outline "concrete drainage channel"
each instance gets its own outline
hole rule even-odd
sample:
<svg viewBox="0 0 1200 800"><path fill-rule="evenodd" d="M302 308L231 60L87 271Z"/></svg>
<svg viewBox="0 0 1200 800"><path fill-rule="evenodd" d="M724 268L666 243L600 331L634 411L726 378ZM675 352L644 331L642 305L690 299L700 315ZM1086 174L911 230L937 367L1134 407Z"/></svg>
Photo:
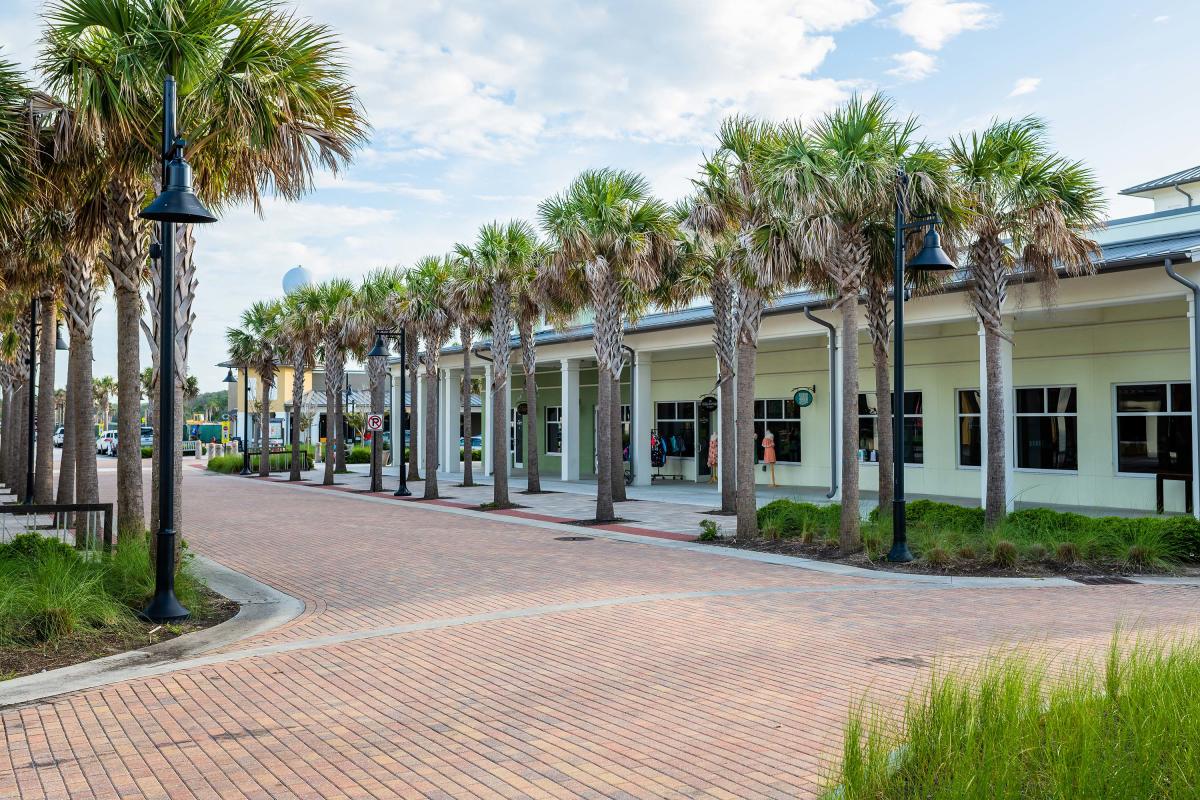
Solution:
<svg viewBox="0 0 1200 800"><path fill-rule="evenodd" d="M66 667L25 676L0 683L0 708L26 704L63 694L93 688L162 672L161 665L199 655L275 628L297 617L304 609L303 602L256 580L198 555L194 561L196 572L212 590L240 604L239 611L234 617L216 626L148 647Z"/></svg>

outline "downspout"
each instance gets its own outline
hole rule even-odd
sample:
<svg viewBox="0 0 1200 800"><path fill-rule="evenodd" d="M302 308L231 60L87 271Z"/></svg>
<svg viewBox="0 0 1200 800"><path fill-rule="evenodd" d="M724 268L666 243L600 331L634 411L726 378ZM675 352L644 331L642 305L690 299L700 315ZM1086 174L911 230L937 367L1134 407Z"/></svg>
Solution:
<svg viewBox="0 0 1200 800"><path fill-rule="evenodd" d="M1171 258L1166 258L1164 262L1165 271L1171 278L1191 291L1192 295L1191 311L1192 333L1190 348L1193 359L1191 381L1192 421L1193 493L1193 516L1200 518L1200 494L1200 483L1197 479L1196 471L1198 465L1197 460L1200 456L1200 285L1176 272Z"/></svg>
<svg viewBox="0 0 1200 800"><path fill-rule="evenodd" d="M636 352L628 345L623 342L620 347L629 353L630 374L630 394L631 398L630 409L630 471L632 475L637 475L637 441L636 412L638 387L637 383L638 369L636 362ZM621 405L619 395L617 401L618 409Z"/></svg>
<svg viewBox="0 0 1200 800"><path fill-rule="evenodd" d="M830 489L826 496L828 500L836 496L839 486L839 465L840 459L837 446L838 422L837 416L838 402L838 383L836 374L837 366L837 334L835 326L814 316L807 305L803 310L807 319L825 328L829 339L829 352L830 442L831 464Z"/></svg>
<svg viewBox="0 0 1200 800"><path fill-rule="evenodd" d="M1187 207L1193 207L1193 198L1191 194L1185 190L1181 188L1181 184L1174 184L1172 188L1173 188L1178 192L1184 195L1187 199ZM1169 275L1171 270L1168 270Z"/></svg>

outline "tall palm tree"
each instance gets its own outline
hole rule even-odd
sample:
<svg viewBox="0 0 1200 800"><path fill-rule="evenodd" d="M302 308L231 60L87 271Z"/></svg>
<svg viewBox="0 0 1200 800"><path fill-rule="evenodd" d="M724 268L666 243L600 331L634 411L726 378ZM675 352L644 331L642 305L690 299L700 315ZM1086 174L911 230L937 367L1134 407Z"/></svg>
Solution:
<svg viewBox="0 0 1200 800"><path fill-rule="evenodd" d="M964 192L970 215L965 234L971 300L984 331L987 412L986 519L990 526L1002 521L1007 508L1006 463L1006 388L1001 363L1002 340L1009 339L1002 316L1008 281L1015 272L1040 283L1046 303L1051 302L1060 270L1071 276L1093 271L1091 256L1100 250L1088 231L1102 223L1106 207L1099 182L1082 162L1068 160L1051 149L1045 123L1031 116L1017 120L995 121L981 133L952 137L948 152L954 173Z"/></svg>
<svg viewBox="0 0 1200 800"><path fill-rule="evenodd" d="M305 396L304 382L306 373L314 364L320 341L320 330L314 321L313 313L320 301L320 291L313 285L306 285L286 297L278 330L279 348L292 370L291 403L291 458L289 472L289 481L300 481L304 460L301 455L302 421Z"/></svg>
<svg viewBox="0 0 1200 800"><path fill-rule="evenodd" d="M140 296L146 261L147 227L136 217L158 175L162 77L169 74L178 78L179 126L190 142L189 156L209 203L251 199L257 208L264 186L291 200L308 190L317 164L336 169L363 139L366 127L329 29L290 15L268 0L54 0L44 13L47 23L40 66L49 84L76 111L82 127L103 143L109 173L108 200L110 237L106 258L117 301L119 408L118 516L121 530L141 529L141 474L137 432ZM195 288L194 239L189 226L178 226L178 290L184 313L175 345L181 349L176 382L186 377L187 346L191 323L190 309Z"/></svg>
<svg viewBox="0 0 1200 800"><path fill-rule="evenodd" d="M110 427L111 416L110 412L112 395L117 394L118 384L116 380L110 376L103 376L92 381L94 402L98 407L101 427L106 430Z"/></svg>
<svg viewBox="0 0 1200 800"><path fill-rule="evenodd" d="M376 330L389 326L391 317L390 309L399 292L402 281L400 270L393 268L380 268L372 271L364 278L357 291L350 320L350 334L353 351L358 359L366 365L369 381L369 390L371 401L371 412L382 415L385 409L387 383L390 376L386 359L366 357L367 353L374 344ZM382 491L383 450L381 446L371 447L370 490L374 492Z"/></svg>
<svg viewBox="0 0 1200 800"><path fill-rule="evenodd" d="M439 415L437 386L440 362L440 352L450 337L453 325L450 286L452 257L426 256L405 274L406 291L400 298L399 311L419 334L424 344L423 362L425 369L426 384L424 418L424 444L425 462L424 499L438 498L438 429Z"/></svg>
<svg viewBox="0 0 1200 800"><path fill-rule="evenodd" d="M462 451L463 476L462 485L466 487L475 485L473 477L473 448L471 442L473 435L472 382L472 351L475 332L487 326L490 319L490 293L480 291L475 279L479 271L476 265L476 253L469 245L455 244L450 299L452 313L459 332L459 343L462 349L463 377L460 383L460 409L463 444Z"/></svg>
<svg viewBox="0 0 1200 800"><path fill-rule="evenodd" d="M32 93L20 68L16 63L0 56L0 227L9 227L15 220L16 212L22 205L22 199L29 187L33 164L29 151L29 103Z"/></svg>
<svg viewBox="0 0 1200 800"><path fill-rule="evenodd" d="M355 287L348 279L335 278L316 285L311 296L311 306L306 305L306 311L318 336L320 353L325 373L326 417L326 446L323 485L333 485L337 459L336 453L345 449L344 422L339 399L344 385L347 348L351 335L350 325L354 309Z"/></svg>
<svg viewBox="0 0 1200 800"><path fill-rule="evenodd" d="M648 181L641 175L607 168L582 172L566 191L539 204L539 218L557 250L552 269L564 280L570 271L581 269L588 287L589 305L593 312L593 341L598 367L598 397L597 520L615 519L613 503L614 483L622 478L614 472L614 453L618 459L622 442L613 440L616 426L620 424L620 396L613 397L613 386L619 380L623 358L623 305L635 287L648 291L656 284L658 272L669 256L673 238L673 226L668 206L651 195Z"/></svg>
<svg viewBox="0 0 1200 800"><path fill-rule="evenodd" d="M261 385L259 400L260 438L259 476L268 477L270 473L270 445L269 441L270 423L270 394L275 382L281 358L279 326L284 307L281 300L256 301L241 313L240 328L227 328L226 338L231 359L252 369L258 375Z"/></svg>

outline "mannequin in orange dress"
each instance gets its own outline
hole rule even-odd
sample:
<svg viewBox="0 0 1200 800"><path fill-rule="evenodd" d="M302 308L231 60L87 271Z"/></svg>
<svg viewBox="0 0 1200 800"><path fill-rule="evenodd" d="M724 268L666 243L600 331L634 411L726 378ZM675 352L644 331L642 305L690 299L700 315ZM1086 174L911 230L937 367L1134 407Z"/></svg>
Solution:
<svg viewBox="0 0 1200 800"><path fill-rule="evenodd" d="M718 461L718 436L715 432L710 435L707 448L707 465L710 470L710 484L717 482L717 473L716 469Z"/></svg>
<svg viewBox="0 0 1200 800"><path fill-rule="evenodd" d="M769 466L770 478L770 487L776 487L775 470L776 457L774 436L771 431L766 430L762 439L763 457L763 462Z"/></svg>

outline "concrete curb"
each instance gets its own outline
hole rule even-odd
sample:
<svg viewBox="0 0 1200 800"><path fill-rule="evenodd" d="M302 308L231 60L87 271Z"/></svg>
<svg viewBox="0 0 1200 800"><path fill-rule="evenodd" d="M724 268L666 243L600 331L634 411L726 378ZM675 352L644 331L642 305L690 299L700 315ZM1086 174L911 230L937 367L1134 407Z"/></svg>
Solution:
<svg viewBox="0 0 1200 800"><path fill-rule="evenodd" d="M295 618L304 610L303 602L254 579L201 556L195 556L196 572L212 590L240 604L240 609L234 617L216 626L141 649L14 679L0 683L0 708L27 704L60 695L169 671L171 663L191 658L277 627Z"/></svg>
<svg viewBox="0 0 1200 800"><path fill-rule="evenodd" d="M574 535L690 551L713 556L786 566L833 575L868 579L887 583L904 582L944 588L1080 588L1085 585L1066 577L1033 578L972 576L946 576L876 570L800 557L715 546L693 542L665 539L622 532L615 532L505 515L431 503L412 503L424 510L508 523ZM320 491L356 500L402 507L405 502L351 492L333 492L319 487L272 481L272 485L298 491ZM1170 583L1182 585L1200 585L1200 579L1149 576L1130 578L1137 583ZM235 479L240 477L213 473L212 477Z"/></svg>

